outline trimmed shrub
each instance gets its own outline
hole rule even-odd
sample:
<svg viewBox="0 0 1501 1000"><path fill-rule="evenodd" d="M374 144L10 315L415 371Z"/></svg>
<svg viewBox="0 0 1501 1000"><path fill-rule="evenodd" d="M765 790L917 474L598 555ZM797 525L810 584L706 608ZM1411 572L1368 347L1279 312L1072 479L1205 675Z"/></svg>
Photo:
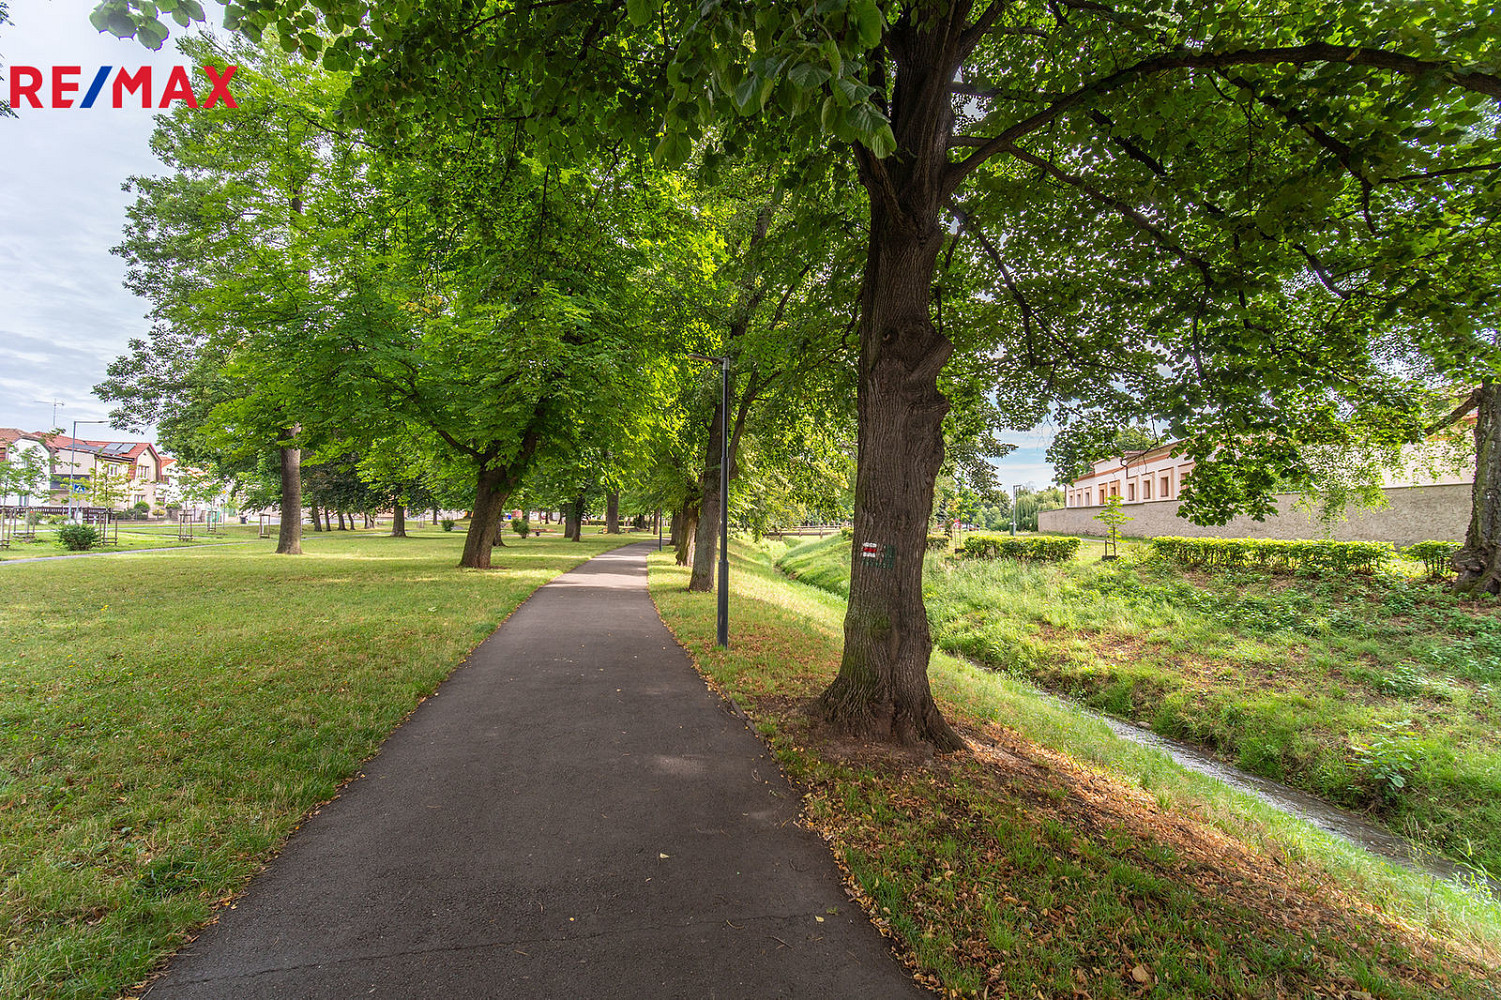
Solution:
<svg viewBox="0 0 1501 1000"><path fill-rule="evenodd" d="M440 523L441 527L444 532L453 532L455 525L455 520L451 518L443 518Z"/></svg>
<svg viewBox="0 0 1501 1000"><path fill-rule="evenodd" d="M1272 572L1302 572L1314 574L1375 573L1395 552L1394 545L1384 542L1351 541L1211 538L1192 538L1164 536L1150 540L1154 555L1186 568L1215 570L1238 569L1257 569Z"/></svg>
<svg viewBox="0 0 1501 1000"><path fill-rule="evenodd" d="M58 529L57 536L60 543L67 549L74 551L82 551L92 548L99 540L99 533L93 526L82 524L67 524Z"/></svg>
<svg viewBox="0 0 1501 1000"><path fill-rule="evenodd" d="M952 550L952 540L948 535L938 534L930 534L927 536L926 547L928 551L938 551L943 552Z"/></svg>
<svg viewBox="0 0 1501 1000"><path fill-rule="evenodd" d="M524 539L528 536L531 531L529 521L525 518L521 518L517 517L510 520L510 524L511 530Z"/></svg>
<svg viewBox="0 0 1501 1000"><path fill-rule="evenodd" d="M962 553L966 558L1008 558L1035 561L1059 562L1073 559L1081 543L1078 537L1051 537L1045 536L1013 537L1008 535L971 533L964 538Z"/></svg>
<svg viewBox="0 0 1501 1000"><path fill-rule="evenodd" d="M1446 576L1452 571L1451 560L1461 547L1460 542L1433 540L1425 540L1402 549L1404 555L1422 562L1430 577Z"/></svg>

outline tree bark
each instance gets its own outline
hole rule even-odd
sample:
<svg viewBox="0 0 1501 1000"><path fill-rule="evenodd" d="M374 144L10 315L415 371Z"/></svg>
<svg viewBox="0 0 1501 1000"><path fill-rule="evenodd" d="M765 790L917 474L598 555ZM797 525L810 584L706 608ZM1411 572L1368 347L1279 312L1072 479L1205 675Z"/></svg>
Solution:
<svg viewBox="0 0 1501 1000"><path fill-rule="evenodd" d="M690 502L685 504L676 516L678 527L678 535L676 543L676 564L682 566L690 564L693 558L698 524L700 516L698 503Z"/></svg>
<svg viewBox="0 0 1501 1000"><path fill-rule="evenodd" d="M324 531L331 532L333 531L332 522L332 514L329 508L325 506L323 510Z"/></svg>
<svg viewBox="0 0 1501 1000"><path fill-rule="evenodd" d="M716 403L707 444L706 459L700 478L700 490L699 517L694 527L695 536L691 558L692 564L688 590L696 592L710 592L713 588L715 560L717 556L720 512L720 467L722 442L725 431L725 415L721 401Z"/></svg>
<svg viewBox="0 0 1501 1000"><path fill-rule="evenodd" d="M586 514L584 497L581 493L576 499L572 506L572 532L571 539L576 542L581 542L583 523Z"/></svg>
<svg viewBox="0 0 1501 1000"><path fill-rule="evenodd" d="M563 532L565 540L571 540L575 538L577 523L578 519L576 513L577 508L570 504L566 505L562 514Z"/></svg>
<svg viewBox="0 0 1501 1000"><path fill-rule="evenodd" d="M1501 387L1486 380L1476 391L1476 420L1474 428L1476 459L1471 515L1464 544L1451 560L1458 575L1453 586L1454 592L1462 594L1501 594Z"/></svg>
<svg viewBox="0 0 1501 1000"><path fill-rule="evenodd" d="M313 532L322 533L321 514L321 509L318 505L314 504L309 507L311 518Z"/></svg>
<svg viewBox="0 0 1501 1000"><path fill-rule="evenodd" d="M405 507L401 504L395 504L393 511L393 519L391 533L391 537L407 537L405 521Z"/></svg>
<svg viewBox="0 0 1501 1000"><path fill-rule="evenodd" d="M277 554L301 554L302 518L300 447L283 445L279 447L281 491L280 502L280 521ZM294 440L301 428L295 424L280 434L282 440Z"/></svg>
<svg viewBox="0 0 1501 1000"><path fill-rule="evenodd" d="M621 534L619 506L620 496L619 491L613 491L607 494L606 517L606 523L605 530L607 534Z"/></svg>
<svg viewBox="0 0 1501 1000"><path fill-rule="evenodd" d="M965 745L940 714L932 696L927 673L932 643L921 587L927 527L932 508L935 479L943 459L942 421L949 407L936 380L953 347L935 327L929 313L935 264L949 232L940 219L946 191L947 145L954 121L949 88L960 57L954 35L942 22L955 17L961 25L969 5L960 3L911 14L891 31L896 37L891 52L901 52L890 114L899 152L880 161L862 147L856 149L862 181L870 195L870 226L861 305L858 410L858 450L850 592L845 621L845 642L839 675L818 701L821 712L838 730L863 738L928 743L943 751Z"/></svg>
<svg viewBox="0 0 1501 1000"><path fill-rule="evenodd" d="M509 492L506 469L482 469L477 476L475 501L460 563L461 567L484 569L491 569L491 551L496 523L502 511Z"/></svg>

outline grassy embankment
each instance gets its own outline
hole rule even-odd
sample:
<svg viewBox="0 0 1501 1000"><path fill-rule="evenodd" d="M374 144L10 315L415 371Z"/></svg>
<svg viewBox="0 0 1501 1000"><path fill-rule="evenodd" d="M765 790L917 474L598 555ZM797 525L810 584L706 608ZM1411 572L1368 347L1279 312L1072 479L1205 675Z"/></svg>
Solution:
<svg viewBox="0 0 1501 1000"><path fill-rule="evenodd" d="M1260 574L1187 574L1144 558L1103 564L1096 556L1057 566L930 559L924 588L937 642L944 648L1170 736L1205 747L1246 770L1295 785L1335 803L1368 812L1396 833L1462 862L1501 874L1501 611L1494 601L1457 601L1438 586L1390 575L1327 580ZM785 572L838 593L848 592L848 543L829 541L792 550L779 564Z"/></svg>
<svg viewBox="0 0 1501 1000"><path fill-rule="evenodd" d="M945 712L972 742L973 752L934 758L840 740L812 722L804 708L837 672L844 601L837 596L789 581L772 567L781 546L733 548L732 651L713 650L713 599L685 593L686 574L665 555L652 557L652 591L662 615L714 683L745 707L792 777L806 788L808 817L829 841L857 897L924 980L964 996L1492 997L1501 937L1501 911L1437 882L1394 869L1224 786L1179 768L1159 754L1118 740L1105 725L1039 696L1026 683L938 654L929 673Z"/></svg>
<svg viewBox="0 0 1501 1000"><path fill-rule="evenodd" d="M0 998L109 998L137 983L226 897L238 891L310 809L334 794L400 721L539 584L629 537L515 541L496 553L496 570L481 572L455 569L464 535L427 529L404 541L365 532L306 536L303 557L278 557L263 544L0 567L0 957Z"/></svg>

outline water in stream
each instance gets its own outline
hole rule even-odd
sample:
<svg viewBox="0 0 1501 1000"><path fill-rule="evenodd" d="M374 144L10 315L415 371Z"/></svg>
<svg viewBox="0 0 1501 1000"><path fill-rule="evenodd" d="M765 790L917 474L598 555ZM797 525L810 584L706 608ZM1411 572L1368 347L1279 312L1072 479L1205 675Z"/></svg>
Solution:
<svg viewBox="0 0 1501 1000"><path fill-rule="evenodd" d="M1371 823L1355 813L1342 809L1308 793L1241 770L1216 759L1195 748L1130 723L1081 708L1077 703L1054 698L1061 704L1099 719L1123 739L1158 750L1186 768L1213 778L1233 788L1253 795L1272 806L1382 858L1459 885L1473 891L1478 889L1476 880L1468 869L1443 857L1416 848L1414 844ZM1501 881L1490 879L1483 881L1493 899L1501 901Z"/></svg>

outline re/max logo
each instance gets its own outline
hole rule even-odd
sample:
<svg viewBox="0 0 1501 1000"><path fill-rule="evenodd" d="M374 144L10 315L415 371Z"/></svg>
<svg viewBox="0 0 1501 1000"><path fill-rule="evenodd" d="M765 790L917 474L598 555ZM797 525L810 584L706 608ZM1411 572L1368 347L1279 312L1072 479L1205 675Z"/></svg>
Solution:
<svg viewBox="0 0 1501 1000"><path fill-rule="evenodd" d="M82 66L52 66L50 85L45 91L50 103L44 104L42 94L46 80L42 70L37 67L14 65L9 68L9 104L14 109L24 108L23 100L33 108L91 108L109 85L112 108L124 108L127 95L138 96L143 108L166 108L174 101L186 103L191 108L214 108L221 100L227 108L238 108L228 84L238 67L230 64L222 72L209 64L200 68L211 86L201 104L191 85L188 69L181 66L173 67L161 92L159 103L153 104L153 85L152 66L137 67L133 73L122 66L110 81L115 67L101 65L79 101L73 97L81 91Z"/></svg>

